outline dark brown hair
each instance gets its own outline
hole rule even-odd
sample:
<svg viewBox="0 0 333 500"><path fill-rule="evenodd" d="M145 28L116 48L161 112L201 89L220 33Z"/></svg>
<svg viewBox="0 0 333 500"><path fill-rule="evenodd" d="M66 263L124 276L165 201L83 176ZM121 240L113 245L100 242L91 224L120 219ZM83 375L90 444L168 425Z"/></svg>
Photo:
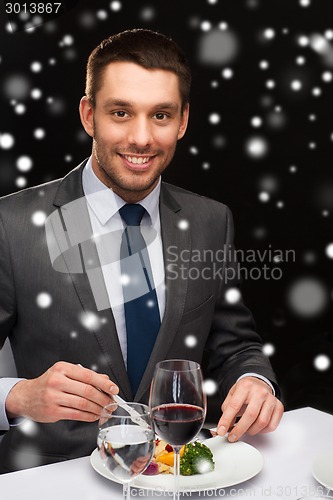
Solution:
<svg viewBox="0 0 333 500"><path fill-rule="evenodd" d="M160 33L145 29L132 29L111 36L103 41L94 49L90 55L87 63L86 80L86 95L93 107L95 103L96 94L101 87L103 74L105 67L112 62L121 61L126 61L135 63L147 69L160 69L172 71L179 77L179 85L182 102L182 111L189 101L190 88L191 82L191 72L184 54L177 44L171 39Z"/></svg>

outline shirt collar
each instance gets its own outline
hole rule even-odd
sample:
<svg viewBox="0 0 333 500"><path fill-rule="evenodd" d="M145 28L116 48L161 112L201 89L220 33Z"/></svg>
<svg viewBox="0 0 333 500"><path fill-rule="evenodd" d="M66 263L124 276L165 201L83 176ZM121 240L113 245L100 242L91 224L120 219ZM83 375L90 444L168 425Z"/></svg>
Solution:
<svg viewBox="0 0 333 500"><path fill-rule="evenodd" d="M84 168L82 175L83 190L89 205L102 225L104 225L116 214L118 214L119 210L126 202L103 183L95 174L92 167L92 160L91 156ZM143 223L155 225L159 212L159 200L161 184L161 177L155 188L145 198L139 202L147 211L143 219Z"/></svg>

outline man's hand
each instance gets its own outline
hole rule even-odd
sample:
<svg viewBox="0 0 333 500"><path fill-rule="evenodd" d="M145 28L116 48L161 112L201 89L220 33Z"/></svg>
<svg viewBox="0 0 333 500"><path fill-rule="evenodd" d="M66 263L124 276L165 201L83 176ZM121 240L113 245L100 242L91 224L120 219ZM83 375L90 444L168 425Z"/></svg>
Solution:
<svg viewBox="0 0 333 500"><path fill-rule="evenodd" d="M48 423L64 420L76 420L90 422L98 420L102 408L113 401L112 394L117 394L120 390L107 376L79 366L65 362L58 362L38 378L18 382L9 393L6 400L6 410L9 418L22 417L27 417L37 422Z"/></svg>
<svg viewBox="0 0 333 500"><path fill-rule="evenodd" d="M240 439L245 432L252 435L274 431L277 427L282 417L284 409L282 404L272 393L270 386L260 379L253 377L245 377L234 384L222 405L222 410L223 414L218 424L217 430L218 434L222 436L226 434L230 428L228 439L231 443ZM232 427L239 416L241 417L236 425Z"/></svg>

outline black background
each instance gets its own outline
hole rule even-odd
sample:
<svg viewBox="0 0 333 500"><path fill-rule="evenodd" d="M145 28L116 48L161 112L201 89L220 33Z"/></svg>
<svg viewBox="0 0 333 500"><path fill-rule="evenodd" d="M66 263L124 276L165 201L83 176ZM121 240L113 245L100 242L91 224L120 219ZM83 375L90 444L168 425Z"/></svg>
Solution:
<svg viewBox="0 0 333 500"><path fill-rule="evenodd" d="M333 43L333 6L331 0L314 0L307 2L300 0L218 0L212 3L206 0L121 0L119 10L114 10L114 1L82 1L62 2L62 14L52 20L50 15L41 17L34 30L27 30L27 19L6 15L4 2L0 2L0 195L62 176L90 154L90 140L81 127L78 114L79 99L84 93L85 64L90 51L104 38L115 32L140 27L161 31L175 39L185 50L193 70L190 125L185 138L179 143L176 159L164 175L165 180L226 203L232 210L235 220L237 248L257 252L294 250L294 258L289 261L277 263L265 256L264 262L244 262L243 295L254 315L265 344L271 345L271 361L281 383L287 408L313 406L333 413L333 362L332 283L333 257L326 249L333 241L332 225L333 203L332 151L333 145L332 101ZM237 52L223 56L225 46L210 46L215 63L200 55L201 48L212 33L224 33ZM245 146L252 137L260 137L268 147L267 154L253 158ZM280 279L254 274L254 268L262 269L264 263L271 272L276 267L282 270ZM21 172L18 161L23 155L31 159L32 169ZM214 124L208 119L213 112L220 115L220 123ZM6 134L10 134L16 142L10 147L6 146ZM232 68L233 77L223 78L222 70ZM261 117L261 127L253 127L252 117ZM34 134L35 129L42 129L46 137L37 139ZM296 79L303 87L297 92L290 87ZM33 98L33 89L41 89L41 98ZM33 62L40 62L40 71L33 72ZM318 356L324 356L324 365L318 366ZM274 30L273 37L267 38L266 29ZM268 193L268 201L261 201L262 192ZM269 63L267 70L260 67L262 60ZM318 41L324 42L323 49L318 48ZM205 21L211 24L205 31Z"/></svg>

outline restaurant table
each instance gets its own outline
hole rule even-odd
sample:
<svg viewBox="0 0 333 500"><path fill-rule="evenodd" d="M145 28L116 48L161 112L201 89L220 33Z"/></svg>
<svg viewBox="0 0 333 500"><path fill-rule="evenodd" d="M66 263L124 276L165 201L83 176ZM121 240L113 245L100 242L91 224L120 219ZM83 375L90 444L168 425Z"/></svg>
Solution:
<svg viewBox="0 0 333 500"><path fill-rule="evenodd" d="M197 500L204 498L237 498L286 499L295 500L302 496L321 494L333 496L333 491L330 492L312 476L312 465L316 457L325 452L333 449L333 416L312 408L302 408L285 413L277 430L272 433L254 436L247 436L242 440L258 449L264 457L264 466L258 475L247 481L224 489L185 493L182 497ZM90 456L77 459L7 474L0 475L0 500L114 500L122 498L122 486L97 474L90 464ZM141 489L132 489L132 498L172 498L172 492L152 492Z"/></svg>

